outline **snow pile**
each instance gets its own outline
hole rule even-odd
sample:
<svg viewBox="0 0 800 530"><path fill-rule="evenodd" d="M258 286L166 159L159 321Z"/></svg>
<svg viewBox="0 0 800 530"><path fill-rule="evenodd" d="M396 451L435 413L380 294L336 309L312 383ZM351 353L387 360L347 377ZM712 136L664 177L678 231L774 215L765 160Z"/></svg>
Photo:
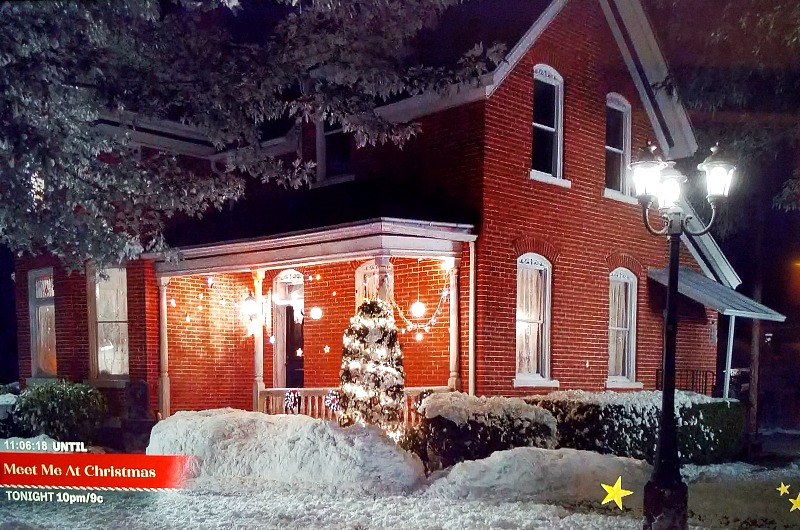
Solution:
<svg viewBox="0 0 800 530"><path fill-rule="evenodd" d="M37 436L28 438L22 437L14 437L3 439L3 443L0 443L0 452L48 452L43 449L36 449L37 445L37 442L47 442L44 444L40 444L44 447L52 447L55 440L47 435L41 434ZM20 449L21 442L31 442L31 449ZM6 449L7 446L15 447L15 449Z"/></svg>
<svg viewBox="0 0 800 530"><path fill-rule="evenodd" d="M153 427L147 454L184 454L199 457L193 471L196 475L223 478L245 477L292 483L326 485L349 490L398 492L411 489L422 479L423 469L420 462L401 449L378 429L359 427L342 428L334 423L299 415L273 415L230 409L218 409L195 412L179 412Z"/></svg>
<svg viewBox="0 0 800 530"><path fill-rule="evenodd" d="M618 405L627 409L642 410L653 408L660 410L662 401L662 393L657 391L617 392L612 391L594 392L589 392L581 390L554 391L546 395L548 401L568 401L582 403L594 403L602 405ZM729 401L719 398L714 398L698 393L676 390L675 397L675 409L677 413L681 408L686 408L699 404Z"/></svg>
<svg viewBox="0 0 800 530"><path fill-rule="evenodd" d="M434 393L426 397L422 402L419 408L420 413L429 419L438 416L445 418L458 425L466 425L470 420L489 425L493 422L492 418L507 417L517 420L526 420L531 422L546 425L555 433L557 429L555 417L547 411L537 406L527 404L521 398L491 397L477 397L458 392L449 392L445 393Z"/></svg>
<svg viewBox="0 0 800 530"><path fill-rule="evenodd" d="M623 507L641 507L643 487L650 475L651 467L643 461L570 449L549 450L537 448L524 447L494 453L486 459L457 463L447 475L435 481L427 490L426 496L462 499L483 499L512 502L523 501L563 504L586 502L597 503L605 495L600 483L612 485L622 476L622 488L634 491L633 495L624 497Z"/></svg>

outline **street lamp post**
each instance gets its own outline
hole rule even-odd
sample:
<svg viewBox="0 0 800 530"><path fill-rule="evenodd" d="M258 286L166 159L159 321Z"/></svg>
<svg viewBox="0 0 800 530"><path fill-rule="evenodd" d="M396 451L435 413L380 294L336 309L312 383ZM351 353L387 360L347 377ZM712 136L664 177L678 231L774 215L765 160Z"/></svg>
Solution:
<svg viewBox="0 0 800 530"><path fill-rule="evenodd" d="M718 205L728 194L735 167L721 158L718 147L712 148L712 153L698 168L706 174L707 199L712 208L712 216L707 226L699 231L691 231L688 227L688 222L691 218L680 205L681 186L687 178L674 167L674 162L664 162L655 155L655 147L651 146L642 158L630 165L637 197L642 208L643 222L650 233L657 236L667 236L669 243L669 261L664 331L662 370L662 400L661 419L653 472L644 490L644 530L687 530L688 488L681 478L677 439L677 429L675 413L675 365L677 334L677 306L679 261L681 236L685 233L695 236L707 234L715 219ZM649 211L656 203L664 225L656 229L650 222Z"/></svg>

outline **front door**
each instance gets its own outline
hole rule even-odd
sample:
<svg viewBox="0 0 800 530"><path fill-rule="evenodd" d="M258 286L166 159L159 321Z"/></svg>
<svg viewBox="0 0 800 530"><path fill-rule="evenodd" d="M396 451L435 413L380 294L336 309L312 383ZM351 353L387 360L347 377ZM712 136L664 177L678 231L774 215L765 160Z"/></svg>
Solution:
<svg viewBox="0 0 800 530"><path fill-rule="evenodd" d="M299 323L295 318L293 305L285 306L286 316L285 320L286 368L286 386L289 388L302 388L304 385L304 363L303 340L303 319L298 319Z"/></svg>

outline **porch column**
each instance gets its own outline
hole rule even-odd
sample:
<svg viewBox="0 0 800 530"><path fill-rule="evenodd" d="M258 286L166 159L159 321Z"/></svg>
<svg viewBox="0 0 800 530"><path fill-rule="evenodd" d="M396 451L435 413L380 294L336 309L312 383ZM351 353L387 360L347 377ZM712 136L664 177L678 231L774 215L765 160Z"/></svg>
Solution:
<svg viewBox="0 0 800 530"><path fill-rule="evenodd" d="M170 280L170 277L158 277L159 301L159 336L160 344L159 351L160 355L159 362L159 410L162 418L167 418L170 414L170 382L168 372L168 346L167 323L167 294L166 290Z"/></svg>
<svg viewBox="0 0 800 530"><path fill-rule="evenodd" d="M379 257L375 259L375 261L378 267L378 298L385 301L391 300L389 289L390 285L388 281L389 275L389 271L391 268L391 264L388 257Z"/></svg>
<svg viewBox="0 0 800 530"><path fill-rule="evenodd" d="M469 310L468 317L469 321L468 328L468 385L469 395L476 395L476 346L475 342L476 308L476 245L474 241L469 241L469 267Z"/></svg>
<svg viewBox="0 0 800 530"><path fill-rule="evenodd" d="M259 269L252 271L254 286L254 295L258 312L258 320L260 324L257 331L254 336L254 371L253 394L253 410L258 411L260 392L265 389L263 376L264 366L263 358L264 354L264 333L263 310L263 282L265 275L265 269Z"/></svg>
<svg viewBox="0 0 800 530"><path fill-rule="evenodd" d="M459 346L460 342L459 331L459 292L458 277L459 267L453 266L449 272L449 296L450 318L449 322L450 342L449 346L450 362L450 375L448 381L448 387L453 390L461 390L461 382L459 376Z"/></svg>

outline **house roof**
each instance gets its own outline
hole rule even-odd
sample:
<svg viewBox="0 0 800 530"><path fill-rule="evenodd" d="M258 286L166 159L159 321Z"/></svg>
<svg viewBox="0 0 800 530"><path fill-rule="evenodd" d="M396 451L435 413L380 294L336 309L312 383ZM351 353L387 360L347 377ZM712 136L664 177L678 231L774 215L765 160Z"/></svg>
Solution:
<svg viewBox="0 0 800 530"><path fill-rule="evenodd" d="M679 293L724 315L782 322L786 320L785 316L771 309L724 285L695 272L688 268L680 267L678 278L678 289ZM650 278L663 285L668 285L668 270L664 268L652 268L647 271Z"/></svg>
<svg viewBox="0 0 800 530"><path fill-rule="evenodd" d="M220 211L209 212L201 219L188 218L176 219L166 231L167 242L174 247L206 245L227 241L235 241L315 229L385 217L423 220L429 222L476 224L478 213L449 198L445 193L425 189L411 182L381 181L357 181L310 189L285 189L274 186L248 189L245 198Z"/></svg>

